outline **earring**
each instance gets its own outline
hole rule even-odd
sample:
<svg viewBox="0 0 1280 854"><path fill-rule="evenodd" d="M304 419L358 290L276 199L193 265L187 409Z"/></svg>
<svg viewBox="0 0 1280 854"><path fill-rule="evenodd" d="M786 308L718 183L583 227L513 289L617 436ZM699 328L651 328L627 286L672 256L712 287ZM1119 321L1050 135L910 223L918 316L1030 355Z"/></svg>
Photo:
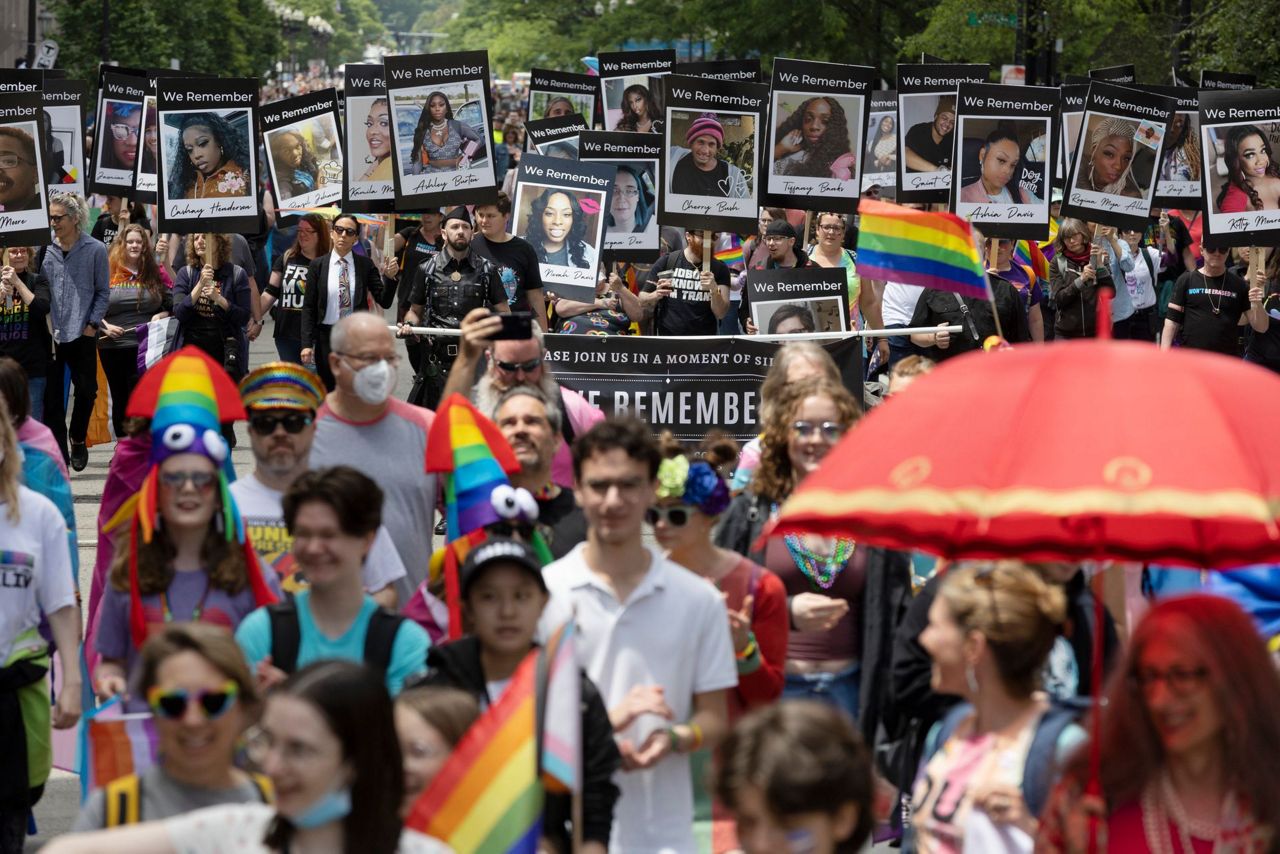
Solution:
<svg viewBox="0 0 1280 854"><path fill-rule="evenodd" d="M970 664L965 667L965 675L967 686L971 694L976 695L979 691L979 686L973 666Z"/></svg>

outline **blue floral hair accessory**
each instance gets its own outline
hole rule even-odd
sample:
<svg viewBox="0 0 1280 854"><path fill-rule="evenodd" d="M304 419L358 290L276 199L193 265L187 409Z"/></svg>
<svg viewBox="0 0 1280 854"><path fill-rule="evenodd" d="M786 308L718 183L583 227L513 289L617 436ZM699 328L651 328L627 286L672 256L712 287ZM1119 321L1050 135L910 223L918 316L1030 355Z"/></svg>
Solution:
<svg viewBox="0 0 1280 854"><path fill-rule="evenodd" d="M709 516L720 515L730 504L730 493L726 483L713 466L701 460L690 463L686 457L679 456L662 461L658 473L659 486L657 492L659 498L670 499L675 498Z"/></svg>

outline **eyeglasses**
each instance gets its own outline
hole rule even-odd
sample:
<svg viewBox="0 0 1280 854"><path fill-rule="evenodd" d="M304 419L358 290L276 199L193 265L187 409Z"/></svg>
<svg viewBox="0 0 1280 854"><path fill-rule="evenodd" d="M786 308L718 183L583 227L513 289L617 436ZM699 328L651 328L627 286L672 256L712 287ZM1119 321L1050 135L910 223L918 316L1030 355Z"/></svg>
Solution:
<svg viewBox="0 0 1280 854"><path fill-rule="evenodd" d="M1144 693L1149 693L1157 683L1164 681L1172 693L1179 696L1185 696L1193 692L1202 685L1209 675L1208 669L1202 666L1193 668L1175 666L1164 670L1148 667L1138 669L1131 677L1133 684Z"/></svg>
<svg viewBox="0 0 1280 854"><path fill-rule="evenodd" d="M836 442L846 431L846 426L836 422L824 422L818 423L805 420L798 420L791 425L793 430L801 439L808 439L820 433L822 438L829 442Z"/></svg>
<svg viewBox="0 0 1280 854"><path fill-rule="evenodd" d="M831 232L843 231L846 226L842 223L838 223L836 224L825 224L817 226L820 231Z"/></svg>
<svg viewBox="0 0 1280 854"><path fill-rule="evenodd" d="M202 492L211 489L216 479L216 474L208 472L167 472L159 474L162 485L181 492L189 481L196 490Z"/></svg>
<svg viewBox="0 0 1280 854"><path fill-rule="evenodd" d="M311 415L299 413L290 413L285 415L275 416L259 414L251 416L249 420L249 426L256 433L262 436L269 436L274 433L278 426L283 426L286 432L290 434L298 434L314 421Z"/></svg>
<svg viewBox="0 0 1280 854"><path fill-rule="evenodd" d="M394 354L387 356L376 354L354 354L343 352L334 351L337 356L366 365L379 361L386 361L393 367L397 366L400 360L399 356Z"/></svg>
<svg viewBox="0 0 1280 854"><path fill-rule="evenodd" d="M508 373L529 373L535 370L541 366L543 362L543 358L539 357L523 362L508 362L499 360L495 360L495 364L498 369Z"/></svg>
<svg viewBox="0 0 1280 854"><path fill-rule="evenodd" d="M690 520L693 508L682 505L667 507L656 506L648 508L645 515L646 520L651 526L655 526L660 521L664 521L672 527L679 528L684 527Z"/></svg>
<svg viewBox="0 0 1280 854"><path fill-rule="evenodd" d="M311 762L322 755L322 751L315 746L298 741L286 740L278 743L276 737L265 729L254 728L247 735L245 744L247 756L256 765L260 767L264 765L272 752L279 748L281 758L287 765L296 766Z"/></svg>
<svg viewBox="0 0 1280 854"><path fill-rule="evenodd" d="M34 161L29 160L16 154L9 153L0 155L0 168L7 169L11 169L15 168L22 163L26 163L34 165Z"/></svg>
<svg viewBox="0 0 1280 854"><path fill-rule="evenodd" d="M636 187L625 187L615 188L615 192L616 194L626 198L635 198L639 196L639 191Z"/></svg>
<svg viewBox="0 0 1280 854"><path fill-rule="evenodd" d="M119 141L123 141L131 137L137 138L139 134L139 129L132 126L120 123L110 124L110 128L113 138Z"/></svg>
<svg viewBox="0 0 1280 854"><path fill-rule="evenodd" d="M177 720L182 718L194 702L208 722L219 718L234 706L240 689L234 680L228 680L217 689L192 692L182 689L174 689L165 691L154 685L147 693L147 702L156 716L166 720Z"/></svg>
<svg viewBox="0 0 1280 854"><path fill-rule="evenodd" d="M358 228L345 227L337 225L334 225L330 228L335 235L356 236L359 232Z"/></svg>
<svg viewBox="0 0 1280 854"><path fill-rule="evenodd" d="M67 215L52 215L52 214L48 216L49 223L54 226L58 225L63 219L67 218Z"/></svg>
<svg viewBox="0 0 1280 854"><path fill-rule="evenodd" d="M766 235L763 242L768 243L781 242L785 240L795 239L785 235Z"/></svg>

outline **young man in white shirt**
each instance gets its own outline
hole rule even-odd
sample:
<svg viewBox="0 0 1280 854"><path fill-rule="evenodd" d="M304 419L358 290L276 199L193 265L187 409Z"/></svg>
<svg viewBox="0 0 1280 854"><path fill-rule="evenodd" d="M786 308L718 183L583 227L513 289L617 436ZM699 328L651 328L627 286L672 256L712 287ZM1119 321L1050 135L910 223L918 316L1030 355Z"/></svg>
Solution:
<svg viewBox="0 0 1280 854"><path fill-rule="evenodd" d="M307 588L307 581L291 555L292 539L285 525L282 500L284 494L309 467L311 449L316 430L315 415L325 397L319 377L304 367L290 362L272 362L255 369L241 381L240 391L249 419L249 434L255 465L253 472L230 486L257 553L277 571L282 588L293 593ZM379 605L395 610L398 600L395 584L406 576L404 566L387 529L381 525L361 572L364 588Z"/></svg>
<svg viewBox="0 0 1280 854"><path fill-rule="evenodd" d="M617 806L610 850L620 854L695 851L691 773L687 754L702 748L715 748L727 731L726 692L737 684L735 660L723 603L714 587L642 542L644 513L655 502L660 451L647 426L635 419L606 419L579 437L574 446L575 493L588 522L588 540L544 571L551 598L540 623L545 634L572 617L577 621L579 661L606 701L625 768L617 781L623 795Z"/></svg>

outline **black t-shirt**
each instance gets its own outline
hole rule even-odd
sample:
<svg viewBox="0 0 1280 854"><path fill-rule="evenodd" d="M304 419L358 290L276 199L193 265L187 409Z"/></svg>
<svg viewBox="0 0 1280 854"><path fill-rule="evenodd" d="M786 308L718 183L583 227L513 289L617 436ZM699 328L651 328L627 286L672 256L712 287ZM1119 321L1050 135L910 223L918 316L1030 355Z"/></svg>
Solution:
<svg viewBox="0 0 1280 854"><path fill-rule="evenodd" d="M1174 251L1164 270L1157 272L1158 281L1162 282L1171 280L1176 282L1186 270L1183 258L1183 250L1189 247L1192 243L1191 235L1187 226L1181 217L1170 215L1170 232L1174 245ZM1152 244L1163 252L1164 247L1160 240L1159 216L1152 216L1150 220L1151 224Z"/></svg>
<svg viewBox="0 0 1280 854"><path fill-rule="evenodd" d="M934 346L923 347L926 356L938 362L981 348L985 339L998 333L989 301L985 299L963 298L954 292L926 289L921 295L910 323L910 327L931 327L944 323L963 326L963 331L950 333L950 345L945 349ZM988 279L994 295L1005 339L1012 345L1030 340L1023 301L1017 290L1005 280L989 275ZM961 298L967 312L961 308Z"/></svg>
<svg viewBox="0 0 1280 854"><path fill-rule="evenodd" d="M905 137L905 145L917 155L938 166L938 171L949 170L951 165L953 142L953 134L948 134L939 142L934 142L932 132L933 122L926 122L911 126ZM906 165L905 172L919 171Z"/></svg>
<svg viewBox="0 0 1280 854"><path fill-rule="evenodd" d="M10 357L17 361L29 378L42 378L48 375L49 355L53 349L46 319L50 310L50 285L43 274L21 273L22 280L35 297L30 305L25 304L15 291L8 300L0 300L0 356Z"/></svg>
<svg viewBox="0 0 1280 854"><path fill-rule="evenodd" d="M711 171L703 171L695 165L692 153L682 157L674 167L672 179L672 192L686 195L728 197L729 173L728 164L722 160L718 160L715 168Z"/></svg>
<svg viewBox="0 0 1280 854"><path fill-rule="evenodd" d="M1184 273L1176 282L1170 304L1183 306L1180 339L1183 346L1235 356L1239 356L1239 318L1248 308L1248 289L1243 279L1228 270L1220 277L1206 277L1199 271Z"/></svg>
<svg viewBox="0 0 1280 854"><path fill-rule="evenodd" d="M654 326L656 334L664 336L717 335L719 322L711 307L711 295L700 285L701 264L695 265L689 262L683 251L671 253L659 260L646 275L643 292L656 292L658 273L668 270L672 271L672 294L658 302L655 311ZM725 264L712 258L711 271L717 285L728 287L730 282L730 270Z"/></svg>
<svg viewBox="0 0 1280 854"><path fill-rule="evenodd" d="M303 306L307 273L311 260L299 253L294 253L286 263L283 254L276 257L271 272L281 274L281 280L278 286L267 285L266 292L274 297L279 311L275 320L274 338L284 340L301 340L301 313Z"/></svg>
<svg viewBox="0 0 1280 854"><path fill-rule="evenodd" d="M422 263L443 249L443 236L439 237L434 243L428 240L423 236L419 227L415 226L401 230L398 234L404 241L404 248L399 259L400 269L397 293L398 319L402 319L409 306L410 291L414 273Z"/></svg>
<svg viewBox="0 0 1280 854"><path fill-rule="evenodd" d="M1265 364L1275 370L1280 368L1280 287L1280 283L1272 282L1268 285L1266 297L1263 302L1263 310L1267 312L1270 320L1267 332L1261 333L1250 329L1248 352L1249 359Z"/></svg>
<svg viewBox="0 0 1280 854"><path fill-rule="evenodd" d="M587 528L585 517L577 504L572 490L562 488L560 492L555 498L538 501L539 514L538 522L550 529L549 548L554 558L559 559L568 554L577 544L587 539Z"/></svg>
<svg viewBox="0 0 1280 854"><path fill-rule="evenodd" d="M120 226L110 214L102 213L95 222L90 234L109 248L120 230ZM131 219L131 224L137 224L151 232L150 222L145 218L135 220Z"/></svg>
<svg viewBox="0 0 1280 854"><path fill-rule="evenodd" d="M507 297L508 305L512 311L530 311L527 291L543 287L537 255L531 243L515 235L503 243L492 241L482 234L478 234L472 239L471 250L492 263Z"/></svg>

